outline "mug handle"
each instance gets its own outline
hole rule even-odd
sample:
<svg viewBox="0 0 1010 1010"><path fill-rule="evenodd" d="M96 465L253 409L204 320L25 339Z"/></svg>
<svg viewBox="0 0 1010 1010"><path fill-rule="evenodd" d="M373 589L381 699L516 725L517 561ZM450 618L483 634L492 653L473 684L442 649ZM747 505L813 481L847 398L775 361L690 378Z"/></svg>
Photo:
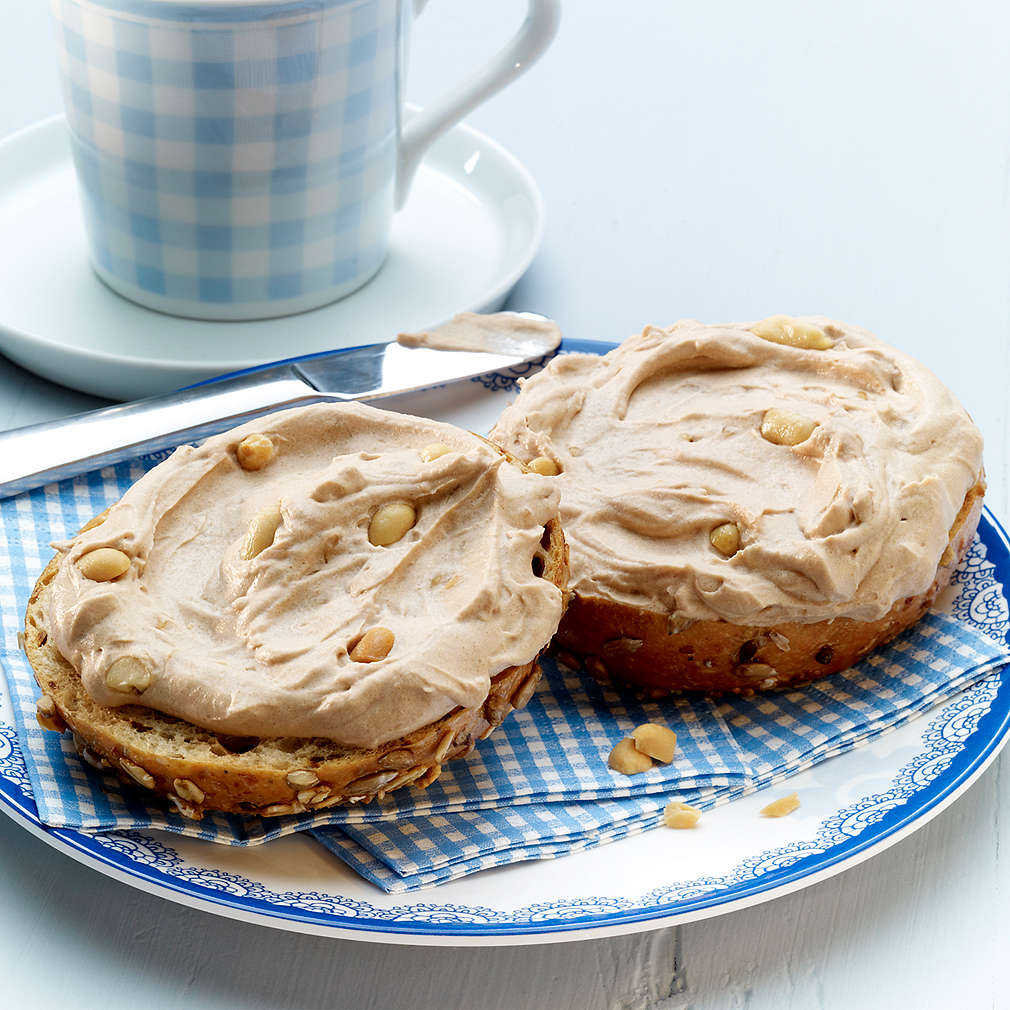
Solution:
<svg viewBox="0 0 1010 1010"><path fill-rule="evenodd" d="M560 0L528 0L527 14L521 27L505 48L498 53L487 68L466 82L458 93L427 109L421 111L404 126L401 137L397 164L396 209L400 209L405 201L416 170L425 151L432 142L474 108L524 73L544 52L556 34L560 19ZM420 15L428 0L414 0L414 15Z"/></svg>

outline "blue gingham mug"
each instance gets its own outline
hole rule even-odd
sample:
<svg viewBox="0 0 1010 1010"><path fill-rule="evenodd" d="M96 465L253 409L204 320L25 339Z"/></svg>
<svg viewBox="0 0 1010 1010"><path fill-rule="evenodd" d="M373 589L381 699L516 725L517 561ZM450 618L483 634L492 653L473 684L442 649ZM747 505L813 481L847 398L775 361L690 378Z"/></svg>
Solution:
<svg viewBox="0 0 1010 1010"><path fill-rule="evenodd" d="M354 291L374 275L385 259L393 210L401 205L423 152L438 135L532 64L552 40L559 19L559 0L529 0L525 24L492 64L449 99L403 123L403 86L410 24L426 0L53 0L67 118L93 268L108 286L133 301L162 312L205 319L237 320L280 316L328 304Z"/></svg>

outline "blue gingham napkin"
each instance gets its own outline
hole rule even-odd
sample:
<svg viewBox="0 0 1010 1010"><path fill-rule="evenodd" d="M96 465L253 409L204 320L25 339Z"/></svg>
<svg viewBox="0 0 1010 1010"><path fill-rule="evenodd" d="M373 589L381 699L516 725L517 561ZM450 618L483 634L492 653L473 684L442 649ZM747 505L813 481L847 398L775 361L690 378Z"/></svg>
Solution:
<svg viewBox="0 0 1010 1010"><path fill-rule="evenodd" d="M454 879L485 868L531 859L554 858L658 826L666 803L675 798L706 810L766 787L890 731L977 682L1010 659L1005 643L946 614L931 613L898 639L849 670L794 691L725 700L713 712L721 721L712 724L713 740L742 758L746 769L742 779L708 786L672 780L663 792L637 788L634 796L587 803L548 803L354 823L313 830L315 837L362 875L389 892L401 892Z"/></svg>
<svg viewBox="0 0 1010 1010"><path fill-rule="evenodd" d="M525 710L515 713L465 761L454 762L428 790L406 789L368 806L268 819L212 814L195 823L149 800L144 792L108 783L78 757L70 739L40 730L33 718L38 689L16 638L32 585L52 553L48 543L70 536L166 454L160 453L0 501L0 659L7 677L19 739L42 822L50 825L100 830L155 827L230 845L250 845L305 829L365 877L388 891L410 890L504 863L558 856L653 827L672 795L705 808L751 792L901 724L923 709L942 701L1010 658L1001 632L990 638L970 614L932 614L896 642L848 672L799 691L723 702L688 697L649 702L600 684L547 658L544 679ZM609 770L606 761L612 746L645 720L666 723L679 734L675 763L629 779ZM984 548L977 542L964 571L986 574Z"/></svg>

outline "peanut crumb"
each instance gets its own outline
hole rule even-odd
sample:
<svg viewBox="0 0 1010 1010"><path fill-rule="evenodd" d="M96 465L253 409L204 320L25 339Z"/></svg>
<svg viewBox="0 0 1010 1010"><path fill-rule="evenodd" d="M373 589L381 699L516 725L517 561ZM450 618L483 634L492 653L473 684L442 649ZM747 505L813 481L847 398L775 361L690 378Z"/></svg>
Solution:
<svg viewBox="0 0 1010 1010"><path fill-rule="evenodd" d="M799 808L800 804L797 792L793 793L775 800L762 808L760 812L761 816L776 818L786 816Z"/></svg>
<svg viewBox="0 0 1010 1010"><path fill-rule="evenodd" d="M664 764L669 764L675 756L677 738L675 733L667 727L652 723L648 723L636 727L632 734L634 745L638 751Z"/></svg>
<svg viewBox="0 0 1010 1010"><path fill-rule="evenodd" d="M633 775L648 771L654 766L651 758L637 749L634 741L630 736L621 740L612 750L608 759L608 766L613 770L625 775Z"/></svg>
<svg viewBox="0 0 1010 1010"><path fill-rule="evenodd" d="M701 815L701 810L680 801L672 801L664 807L663 818L666 827L677 829L692 829L696 827Z"/></svg>

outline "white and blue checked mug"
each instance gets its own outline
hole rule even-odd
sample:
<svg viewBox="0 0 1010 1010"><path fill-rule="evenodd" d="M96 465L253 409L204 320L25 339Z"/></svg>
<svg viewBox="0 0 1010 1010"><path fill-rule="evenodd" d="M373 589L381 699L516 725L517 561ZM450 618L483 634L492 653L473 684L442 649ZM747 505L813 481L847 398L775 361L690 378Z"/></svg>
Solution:
<svg viewBox="0 0 1010 1010"><path fill-rule="evenodd" d="M93 268L109 287L133 301L162 312L205 319L235 320L276 317L319 307L351 293L377 273L387 253L392 214L403 202L426 146L471 109L510 82L537 59L551 42L559 20L559 0L529 0L526 22L492 64L449 99L403 123L403 89L410 24L426 0L50 0L57 28L67 118Z"/></svg>

